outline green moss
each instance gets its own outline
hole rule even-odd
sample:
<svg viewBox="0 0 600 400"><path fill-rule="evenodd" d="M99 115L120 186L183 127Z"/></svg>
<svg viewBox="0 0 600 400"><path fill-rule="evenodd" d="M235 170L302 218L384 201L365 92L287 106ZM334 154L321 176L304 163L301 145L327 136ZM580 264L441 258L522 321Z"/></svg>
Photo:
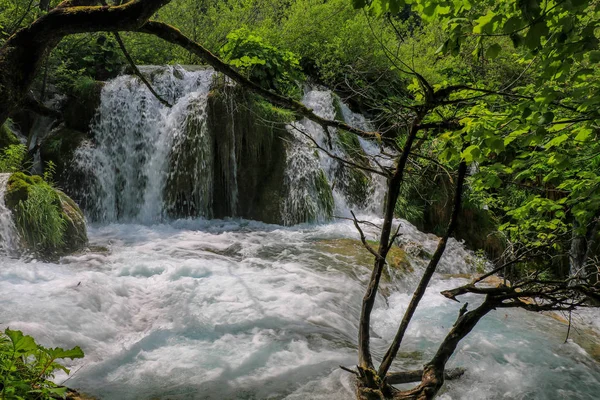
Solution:
<svg viewBox="0 0 600 400"><path fill-rule="evenodd" d="M253 110L259 118L267 122L282 124L290 123L298 119L294 112L277 107L257 96L253 96L251 100L251 105Z"/></svg>
<svg viewBox="0 0 600 400"><path fill-rule="evenodd" d="M333 95L333 104L335 111L335 119L339 121L345 121L342 109L341 100L338 95Z"/></svg>
<svg viewBox="0 0 600 400"><path fill-rule="evenodd" d="M40 149L40 154L45 166L51 161L54 163L56 174L60 181L63 175L68 169L74 155L75 151L87 137L85 133L77 130L66 128L62 128L54 131L42 142Z"/></svg>
<svg viewBox="0 0 600 400"><path fill-rule="evenodd" d="M27 200L31 186L41 184L45 184L40 176L30 176L18 171L17 173L12 174L8 181L6 194L5 195L5 202L7 207L14 210L20 202ZM59 200L57 199L57 205Z"/></svg>
<svg viewBox="0 0 600 400"><path fill-rule="evenodd" d="M365 206L369 195L371 180L363 171L355 168L348 168L347 172L348 180L345 190L348 198L351 203L360 206Z"/></svg>
<svg viewBox="0 0 600 400"><path fill-rule="evenodd" d="M366 249L361 241L356 239L346 239L333 239L316 242L316 247L321 251L339 255L350 258L352 262L367 268L373 268L374 256ZM393 246L390 250L386 259L389 266L395 270L401 272L412 272L413 269L405 251L401 247ZM376 250L379 246L379 242L368 240L367 243Z"/></svg>
<svg viewBox="0 0 600 400"><path fill-rule="evenodd" d="M21 143L13 131L9 128L9 121L0 126L0 150L8 147L12 145L17 145Z"/></svg>

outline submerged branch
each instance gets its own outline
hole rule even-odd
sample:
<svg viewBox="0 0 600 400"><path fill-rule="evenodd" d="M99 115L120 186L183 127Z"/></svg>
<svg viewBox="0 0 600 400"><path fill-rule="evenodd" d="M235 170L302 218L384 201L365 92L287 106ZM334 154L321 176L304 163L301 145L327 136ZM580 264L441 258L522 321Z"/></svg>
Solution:
<svg viewBox="0 0 600 400"><path fill-rule="evenodd" d="M419 370L416 370L400 372L396 372L388 373L386 377L386 383L391 385L400 384L410 383L415 382L420 382L422 378L424 372L423 368ZM444 380L452 380L460 378L465 372L465 368L456 368L445 371L444 376Z"/></svg>

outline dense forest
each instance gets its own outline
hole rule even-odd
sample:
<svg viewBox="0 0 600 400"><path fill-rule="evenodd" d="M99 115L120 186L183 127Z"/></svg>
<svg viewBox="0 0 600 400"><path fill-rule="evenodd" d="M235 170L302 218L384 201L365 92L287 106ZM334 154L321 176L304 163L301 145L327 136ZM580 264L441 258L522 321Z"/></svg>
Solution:
<svg viewBox="0 0 600 400"><path fill-rule="evenodd" d="M466 0L108 0L0 0L0 328L0 399L100 398L105 399L180 398L217 399L493 399L498 398L595 399L600 388L600 149L598 142L600 94L600 7L595 1L571 0L470 1Z"/></svg>

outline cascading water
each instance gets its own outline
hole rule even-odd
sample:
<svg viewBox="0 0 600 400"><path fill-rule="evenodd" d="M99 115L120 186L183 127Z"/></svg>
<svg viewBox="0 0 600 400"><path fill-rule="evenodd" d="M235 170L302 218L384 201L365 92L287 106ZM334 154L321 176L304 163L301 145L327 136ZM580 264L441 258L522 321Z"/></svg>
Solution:
<svg viewBox="0 0 600 400"><path fill-rule="evenodd" d="M92 131L95 143L78 148L76 155L77 167L92 181L77 198L84 198L91 219L99 221L137 221L147 223L163 221L168 215L213 217L214 201L225 202L218 208L230 216L238 216L238 154L244 144L252 154L252 144L237 137L234 99L225 97L225 112L231 114L226 128L215 134L208 125L207 106L209 92L216 86L213 70L187 71L180 68L169 68L152 74L152 85L175 106L168 108L161 104L135 76L122 76L106 84L102 92L101 104ZM374 211L380 203L381 185L376 185L376 178L359 171L350 172L338 161L315 149L315 145L306 135L311 136L319 146L341 158L353 158L340 143L334 129L327 132L319 125L306 119L288 124L287 129L293 138L285 147L286 161L282 184L285 188L281 202L280 221L287 225L328 220L335 214L348 216L350 206L357 211ZM302 101L317 114L327 119L342 118L353 124L367 129L368 125L362 116L353 113L328 90L308 90ZM361 139L356 146L363 157L370 151L375 157L379 148ZM225 188L215 197L216 187ZM250 156L259 159L262 154L256 153Z"/></svg>
<svg viewBox="0 0 600 400"><path fill-rule="evenodd" d="M169 68L153 77L153 87L174 105L169 108L160 103L140 80L131 76L122 76L111 81L103 88L101 103L92 131L96 143L79 148L76 155L77 166L93 178L90 191L86 194L86 203L91 204L91 213L94 219L103 221L134 220L149 222L161 220L163 213L163 189L169 173L169 159L172 149L177 149L185 135L184 129L193 123L201 148L205 148L203 115L213 74L213 70L187 71L180 68ZM198 197L204 197L206 190L205 178L211 174L212 161L198 157L198 170L190 172L198 184L193 188ZM208 150L206 157L211 157Z"/></svg>
<svg viewBox="0 0 600 400"><path fill-rule="evenodd" d="M326 131L322 126L306 118L289 125L288 130L295 137L296 141L288 152L288 163L285 173L288 192L284 208L284 223L289 224L302 222L302 217L309 216L303 220L320 221L327 220L333 213L347 217L351 208L359 212L380 212L383 189L379 177L356 170L351 170L329 154L339 158L355 161L357 157L342 146L335 129L330 128ZM370 127L364 117L354 113L328 90L309 90L301 101L316 114L325 119L340 118L352 126L369 131ZM366 156L377 157L381 150L374 144L358 138L358 152ZM361 190L357 186L356 179L364 181L357 184L363 188L362 193L352 193ZM314 151L317 146L326 151ZM366 166L372 167L365 158ZM330 192L332 197L328 198Z"/></svg>
<svg viewBox="0 0 600 400"><path fill-rule="evenodd" d="M4 254L9 256L15 254L18 248L18 239L11 211L7 207L5 203L5 195L7 188L8 181L10 177L11 173L0 173L0 255Z"/></svg>

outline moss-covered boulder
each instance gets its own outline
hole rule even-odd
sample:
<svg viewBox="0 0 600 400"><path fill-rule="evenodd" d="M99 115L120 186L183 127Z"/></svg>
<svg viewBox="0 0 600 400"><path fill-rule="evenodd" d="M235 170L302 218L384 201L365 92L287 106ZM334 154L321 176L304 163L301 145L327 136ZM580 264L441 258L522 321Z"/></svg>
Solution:
<svg viewBox="0 0 600 400"><path fill-rule="evenodd" d="M5 197L5 204L13 213L20 239L21 248L43 258L53 258L72 253L85 247L88 241L84 215L78 206L66 195L53 187L38 176L29 176L21 172L12 174L8 181Z"/></svg>
<svg viewBox="0 0 600 400"><path fill-rule="evenodd" d="M339 256L353 264L363 266L367 268L373 268L374 257L365 247L361 241L356 239L343 238L341 239L332 239L322 240L315 242L315 246L319 251L328 253ZM386 258L388 266L396 273L402 274L406 273L413 272L413 268L406 252L401 248L397 246L393 246L390 250ZM376 249L380 246L378 242L369 240L367 244Z"/></svg>
<svg viewBox="0 0 600 400"><path fill-rule="evenodd" d="M0 126L0 150L12 145L17 145L21 143L15 134L10 128L7 123Z"/></svg>
<svg viewBox="0 0 600 400"><path fill-rule="evenodd" d="M177 138L169 156L170 170L166 183L164 197L169 215L176 218L201 216L217 218L236 216L272 223L281 223L281 203L285 195L283 185L286 157L285 141L291 138L284 125L294 117L260 100L242 87L231 85L221 76L217 76L205 104L190 103L190 107L196 107L184 120L185 136Z"/></svg>

